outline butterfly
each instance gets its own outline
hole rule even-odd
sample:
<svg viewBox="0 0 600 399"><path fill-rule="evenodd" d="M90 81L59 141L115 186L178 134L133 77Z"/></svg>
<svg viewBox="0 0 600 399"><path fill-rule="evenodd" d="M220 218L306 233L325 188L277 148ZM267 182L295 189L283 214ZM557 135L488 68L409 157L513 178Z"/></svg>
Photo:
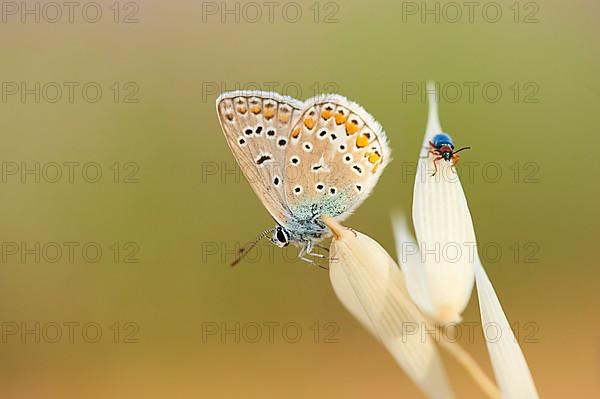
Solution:
<svg viewBox="0 0 600 399"><path fill-rule="evenodd" d="M246 178L266 209L275 220L276 226L261 233L254 242L241 249L234 265L263 238L269 237L273 244L283 248L291 243L300 248L299 258L310 263L317 263L308 257L325 257L313 251L319 242L331 234L320 218L325 215L342 222L368 197L391 158L386 136L380 124L359 105L337 94L322 95L303 101L271 92L253 91L233 91L222 93L216 100L218 117L228 144Z"/></svg>

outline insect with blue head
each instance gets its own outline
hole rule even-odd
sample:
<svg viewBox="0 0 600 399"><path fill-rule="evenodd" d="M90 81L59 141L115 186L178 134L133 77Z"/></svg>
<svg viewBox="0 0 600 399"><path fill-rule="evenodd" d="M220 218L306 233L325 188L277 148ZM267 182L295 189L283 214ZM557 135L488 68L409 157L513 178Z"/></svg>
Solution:
<svg viewBox="0 0 600 399"><path fill-rule="evenodd" d="M350 215L368 196L391 158L385 134L379 123L359 105L337 94L320 95L304 102L274 93L253 91L235 91L221 94L217 100L217 113L228 144L242 171L264 206L275 220L276 226L262 232L255 241L243 247L232 265L238 263L260 240L267 238L278 247L285 247L291 244L300 247L299 258L307 262L319 265L307 256L323 258L322 254L313 252L318 243L331 234L320 218L326 215L340 222Z"/></svg>
<svg viewBox="0 0 600 399"><path fill-rule="evenodd" d="M470 147L463 147L455 151L454 149L455 147L451 138L448 134L444 133L439 133L434 136L432 140L429 141L429 149L428 154L431 154L435 156L433 163L434 163L435 171L432 176L436 176L434 175L438 172L437 162L443 159L448 162L452 161L453 167L457 164L459 160L458 152L472 148Z"/></svg>

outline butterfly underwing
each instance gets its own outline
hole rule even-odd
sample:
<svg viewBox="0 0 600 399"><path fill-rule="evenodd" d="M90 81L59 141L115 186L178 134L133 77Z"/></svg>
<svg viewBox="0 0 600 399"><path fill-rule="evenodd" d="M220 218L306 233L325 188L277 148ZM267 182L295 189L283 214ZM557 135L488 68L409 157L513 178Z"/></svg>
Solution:
<svg viewBox="0 0 600 399"><path fill-rule="evenodd" d="M328 94L317 96L303 102L289 97L270 92L250 91L234 91L221 94L217 100L217 113L227 141L243 173L264 206L276 221L276 226L262 233L257 240L270 235L273 243L281 247L292 243L301 247L301 258L310 262L304 255L313 254L312 249L316 243L330 234L320 218L325 215L340 221L348 217L369 195L391 158L385 134L379 123L359 105L337 94Z"/></svg>

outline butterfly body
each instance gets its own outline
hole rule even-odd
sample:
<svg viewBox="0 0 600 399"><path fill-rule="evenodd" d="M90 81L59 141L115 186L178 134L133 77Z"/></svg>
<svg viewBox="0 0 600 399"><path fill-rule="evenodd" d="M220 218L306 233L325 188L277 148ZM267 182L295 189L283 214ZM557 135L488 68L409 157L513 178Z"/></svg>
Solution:
<svg viewBox="0 0 600 399"><path fill-rule="evenodd" d="M273 93L237 91L224 93L217 100L217 111L227 141L240 167L253 189L276 222L276 227L267 231L272 234L271 241L278 246L285 246L291 243L302 247L301 255L309 254L316 243L330 234L320 218L325 215L341 221L366 199L390 159L390 154L385 135L379 124L360 106L339 95L324 95L315 97L304 102Z"/></svg>

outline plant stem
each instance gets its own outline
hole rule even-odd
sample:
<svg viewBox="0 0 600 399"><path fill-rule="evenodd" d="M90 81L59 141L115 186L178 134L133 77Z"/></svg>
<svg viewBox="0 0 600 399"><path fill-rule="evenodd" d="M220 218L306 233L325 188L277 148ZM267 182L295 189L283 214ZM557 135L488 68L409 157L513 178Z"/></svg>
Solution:
<svg viewBox="0 0 600 399"><path fill-rule="evenodd" d="M487 396L494 399L500 399L501 397L500 392L494 383L483 371L475 361L461 346L456 343L446 341L445 339L441 339L439 343L441 347L447 350L467 371L477 383Z"/></svg>

